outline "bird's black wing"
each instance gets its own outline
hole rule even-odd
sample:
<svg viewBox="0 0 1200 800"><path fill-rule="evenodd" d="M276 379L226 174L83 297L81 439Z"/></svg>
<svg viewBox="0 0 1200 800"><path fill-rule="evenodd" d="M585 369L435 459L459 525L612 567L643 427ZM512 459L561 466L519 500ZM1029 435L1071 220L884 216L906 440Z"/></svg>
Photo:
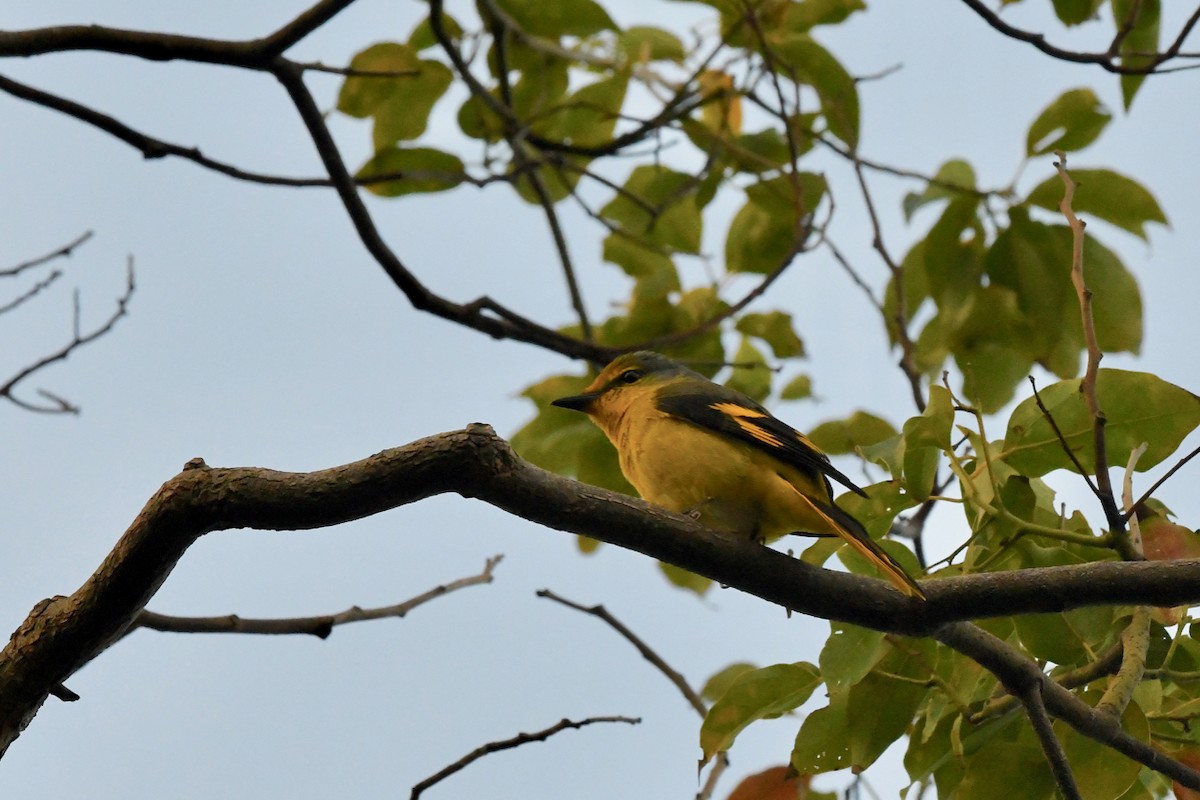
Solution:
<svg viewBox="0 0 1200 800"><path fill-rule="evenodd" d="M686 384L675 387L666 385L659 392L655 402L659 410L677 418L748 444L775 457L780 461L810 474L824 476L863 496L865 492L831 464L828 458L803 434L776 418L760 405L739 392L712 383L702 394Z"/></svg>

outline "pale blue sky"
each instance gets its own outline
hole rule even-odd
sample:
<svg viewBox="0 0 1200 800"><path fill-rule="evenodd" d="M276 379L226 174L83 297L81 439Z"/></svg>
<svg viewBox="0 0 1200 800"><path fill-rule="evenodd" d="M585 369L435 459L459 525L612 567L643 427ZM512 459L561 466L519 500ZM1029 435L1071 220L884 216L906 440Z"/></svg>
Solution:
<svg viewBox="0 0 1200 800"><path fill-rule="evenodd" d="M177 614L299 615L395 602L480 569L488 555L506 554L495 583L436 601L406 618L342 627L328 640L136 633L71 679L79 703L49 701L0 766L0 796L18 798L390 798L484 742L596 713L642 716L642 726L594 727L486 759L430 791L429 797L690 797L695 790L697 718L666 681L602 624L533 597L544 586L585 603L603 602L696 684L732 661L814 661L828 627L726 590L702 600L667 588L650 561L611 547L584 559L570 538L456 497L442 497L335 529L292 534L232 531L211 534L193 547L149 607ZM123 285L126 255L135 256L139 287L129 316L111 336L32 381L82 405L80 418L38 416L0 405L6 475L0 541L0 629L13 630L38 599L75 590L157 488L196 455L215 465L317 470L478 420L511 435L531 414L517 391L555 370L577 369L558 356L457 328L413 311L362 249L332 192L248 186L173 159L150 162L104 133L0 95L1 265L39 255L92 228L96 238L74 256L65 284L82 288L85 321L103 319ZM1024 132L1038 111L1068 87L1091 86L1117 111L1117 79L1094 68L1060 64L993 33L955 1L884 3L821 39L858 75L904 65L895 75L862 85L864 155L930 173L948 156L968 158L986 185L1006 184L1023 154ZM1 73L107 111L138 128L250 169L315 175L315 153L283 92L267 75L79 53L0 63ZM1096 225L1141 281L1147 308L1145 357L1105 363L1151 370L1198 392L1195 192L1200 108L1192 73L1151 79L1129 119L1119 115L1100 142L1071 160L1076 166L1109 166L1143 180L1161 200L1174 228L1152 230L1151 245ZM571 317L542 217L500 187L370 204L399 257L436 290L460 301L485 293L555 324ZM803 428L864 406L901 418L911 413L905 384L882 348L880 323L823 253L797 265L763 306L793 310L808 345L820 403L787 405L780 414ZM265 34L306 7L306 2L95 2L8 3L0 15L4 29L86 22L236 38ZM291 54L341 64L374 40L406 37L424 5L362 0ZM40 300L35 313L0 317L4 371L57 346L69 332L70 296L64 285ZM884 279L845 165L824 161L841 193L834 236L874 284ZM563 211L595 317L625 288L602 263L597 231L570 207ZM797 719L753 725L735 747L733 778L786 760ZM891 247L898 255L931 221L927 215L906 227L897 201L913 184L873 176ZM705 13L701 5L614 3L621 24ZM1193 467L1161 495L1194 528L1200 519ZM352 165L366 157L367 127L334 115L334 129ZM867 775L884 796L904 783L895 750ZM963 537L964 523L951 510L935 516L935 547ZM339 79L315 74L307 79L323 106L332 107ZM1053 172L1046 158L1026 169L1025 189ZM720 256L722 222L711 220L706 247ZM432 131L451 138L452 115Z"/></svg>

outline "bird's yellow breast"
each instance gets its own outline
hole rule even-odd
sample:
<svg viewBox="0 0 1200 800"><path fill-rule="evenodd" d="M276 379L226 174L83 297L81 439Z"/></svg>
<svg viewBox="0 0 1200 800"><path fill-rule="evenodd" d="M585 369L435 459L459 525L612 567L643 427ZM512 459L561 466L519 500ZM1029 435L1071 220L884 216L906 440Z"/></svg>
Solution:
<svg viewBox="0 0 1200 800"><path fill-rule="evenodd" d="M663 413L652 404L626 397L626 402L595 410L594 417L618 451L622 471L644 499L678 513L690 513L709 526L759 540L771 540L792 532L834 533L827 521L804 500L802 493L828 501L825 484L755 448Z"/></svg>

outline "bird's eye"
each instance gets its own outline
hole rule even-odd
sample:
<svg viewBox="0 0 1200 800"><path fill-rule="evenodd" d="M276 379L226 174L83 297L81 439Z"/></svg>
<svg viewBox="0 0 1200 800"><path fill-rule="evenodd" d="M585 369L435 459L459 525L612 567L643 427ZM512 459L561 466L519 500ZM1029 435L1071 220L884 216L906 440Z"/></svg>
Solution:
<svg viewBox="0 0 1200 800"><path fill-rule="evenodd" d="M623 383L628 384L634 383L640 379L641 373L637 370L631 369L625 371L619 376L619 380Z"/></svg>

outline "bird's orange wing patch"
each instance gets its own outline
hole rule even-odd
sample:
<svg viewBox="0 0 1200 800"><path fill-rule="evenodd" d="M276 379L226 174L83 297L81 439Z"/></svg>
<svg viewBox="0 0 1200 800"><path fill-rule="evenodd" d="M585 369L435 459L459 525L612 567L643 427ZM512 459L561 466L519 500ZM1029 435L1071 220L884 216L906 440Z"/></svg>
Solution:
<svg viewBox="0 0 1200 800"><path fill-rule="evenodd" d="M774 448L782 448L782 442L777 436L761 427L751 420L763 418L766 414L735 403L716 403L709 406L714 410L727 416L742 430L756 439Z"/></svg>

